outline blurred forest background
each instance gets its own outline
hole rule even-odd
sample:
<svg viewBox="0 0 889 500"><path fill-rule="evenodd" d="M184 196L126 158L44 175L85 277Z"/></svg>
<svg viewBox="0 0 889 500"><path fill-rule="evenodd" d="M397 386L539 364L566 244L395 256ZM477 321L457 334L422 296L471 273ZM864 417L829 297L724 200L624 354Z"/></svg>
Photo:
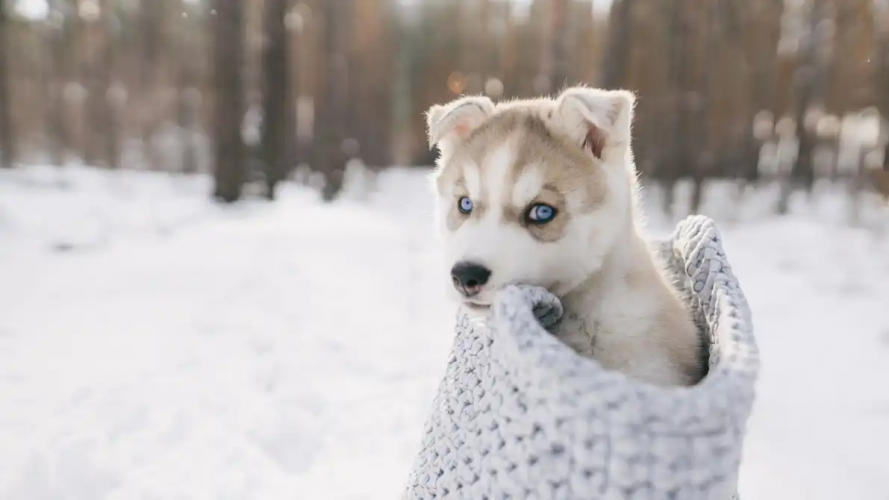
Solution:
<svg viewBox="0 0 889 500"><path fill-rule="evenodd" d="M740 187L768 183L779 186L775 212L785 212L791 192L811 190L821 180L848 189L851 197L864 192L889 196L889 155L884 155L889 128L889 0L0 0L0 157L5 168L34 163L62 165L77 163L105 167L215 174L214 197L229 203L249 194L274 198L276 185L287 179L318 184L328 200L335 197L350 169L378 170L391 165L431 165L434 155L426 146L424 112L429 106L466 94L484 93L496 99L548 94L574 83L635 90L639 98L634 136L637 164L645 179L664 187L664 207L671 207L676 182L691 180L690 210L697 210L707 181L730 178Z"/></svg>

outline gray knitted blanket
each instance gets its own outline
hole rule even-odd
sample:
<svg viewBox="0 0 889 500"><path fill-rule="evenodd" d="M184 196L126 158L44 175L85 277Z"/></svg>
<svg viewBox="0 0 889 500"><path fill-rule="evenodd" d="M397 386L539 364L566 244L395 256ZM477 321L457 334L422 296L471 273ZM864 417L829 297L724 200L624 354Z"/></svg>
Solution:
<svg viewBox="0 0 889 500"><path fill-rule="evenodd" d="M748 305L723 252L719 233L709 219L695 215L679 224L671 240L656 248L676 279L703 335L709 340L709 373L702 382L692 388L658 388L601 368L596 362L583 358L545 331L559 320L562 310L558 299L540 288L513 286L501 290L486 321L470 321L464 313L459 315L452 352L425 428L421 449L410 474L405 499L627 499L728 500L737 497L737 481L746 423L752 408L759 361Z"/></svg>

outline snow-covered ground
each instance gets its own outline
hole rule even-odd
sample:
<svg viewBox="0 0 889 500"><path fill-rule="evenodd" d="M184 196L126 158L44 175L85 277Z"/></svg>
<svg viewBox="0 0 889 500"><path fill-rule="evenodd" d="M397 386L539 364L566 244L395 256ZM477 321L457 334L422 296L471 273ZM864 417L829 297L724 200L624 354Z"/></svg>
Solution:
<svg viewBox="0 0 889 500"><path fill-rule="evenodd" d="M274 205L255 201L222 208L207 201L208 180L132 172L110 173L79 168L60 170L31 168L0 174L0 500L393 499L401 491L449 345L453 307L444 301L444 270L429 221L430 206L423 178L416 172L393 171L379 178L379 189L366 200L324 205L307 189L288 186ZM889 236L841 225L839 204L833 198L783 219L770 218L753 201L737 207L728 194L713 196L713 212L722 223L728 254L752 305L764 366L741 477L742 498L784 500L889 499ZM667 226L662 217L652 217L653 230L662 233Z"/></svg>

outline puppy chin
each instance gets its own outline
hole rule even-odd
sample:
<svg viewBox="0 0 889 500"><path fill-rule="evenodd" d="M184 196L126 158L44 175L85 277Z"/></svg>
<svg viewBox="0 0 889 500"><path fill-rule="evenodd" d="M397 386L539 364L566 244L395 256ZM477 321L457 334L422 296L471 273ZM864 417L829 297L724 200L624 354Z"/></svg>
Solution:
<svg viewBox="0 0 889 500"><path fill-rule="evenodd" d="M475 296L467 298L458 292L453 291L447 295L451 302L458 306L459 309L467 314L471 318L483 318L487 316L490 310L491 304L489 292L484 291Z"/></svg>
<svg viewBox="0 0 889 500"><path fill-rule="evenodd" d="M473 320L482 320L488 317L490 310L490 306L486 305L479 305L463 301L460 306L460 310L466 314L466 316Z"/></svg>

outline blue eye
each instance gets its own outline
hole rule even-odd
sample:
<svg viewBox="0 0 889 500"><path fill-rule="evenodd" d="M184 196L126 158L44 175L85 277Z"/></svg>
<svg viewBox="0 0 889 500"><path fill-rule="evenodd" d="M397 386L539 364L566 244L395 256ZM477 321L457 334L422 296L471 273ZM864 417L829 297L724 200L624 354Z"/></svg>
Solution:
<svg viewBox="0 0 889 500"><path fill-rule="evenodd" d="M531 206L527 214L527 218L531 223L538 224L545 224L551 221L555 216L557 212L554 207L544 204L536 204Z"/></svg>
<svg viewBox="0 0 889 500"><path fill-rule="evenodd" d="M458 202L458 208L461 213L467 214L471 212L473 208L473 204L471 200L467 197L461 197Z"/></svg>

